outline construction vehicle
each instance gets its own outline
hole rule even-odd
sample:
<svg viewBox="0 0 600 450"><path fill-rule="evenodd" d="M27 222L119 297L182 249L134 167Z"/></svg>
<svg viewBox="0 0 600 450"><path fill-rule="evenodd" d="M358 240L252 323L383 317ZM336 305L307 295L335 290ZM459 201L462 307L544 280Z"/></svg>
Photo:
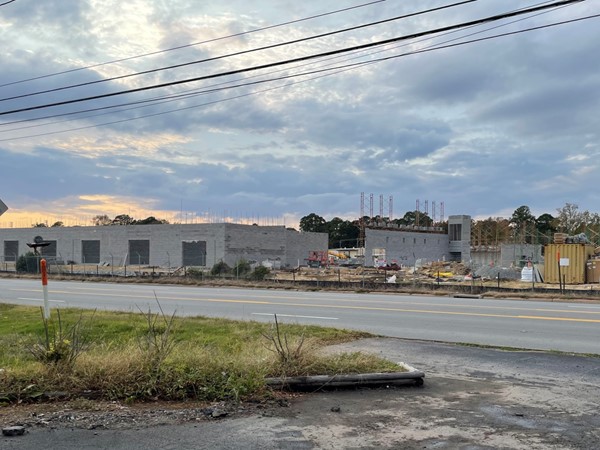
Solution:
<svg viewBox="0 0 600 450"><path fill-rule="evenodd" d="M308 266L313 268L326 267L332 263L332 257L331 259L327 251L309 251L309 255L306 259Z"/></svg>

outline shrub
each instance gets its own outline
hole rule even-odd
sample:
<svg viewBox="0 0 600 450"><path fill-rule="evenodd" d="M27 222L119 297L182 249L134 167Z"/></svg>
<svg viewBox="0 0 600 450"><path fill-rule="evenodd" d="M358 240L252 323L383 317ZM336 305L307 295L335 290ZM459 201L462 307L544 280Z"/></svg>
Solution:
<svg viewBox="0 0 600 450"><path fill-rule="evenodd" d="M252 270L249 262L244 259L240 259L237 263L232 270L233 274L237 276L243 276L247 274Z"/></svg>
<svg viewBox="0 0 600 450"><path fill-rule="evenodd" d="M196 279L203 280L204 278L204 272L202 269L196 268L187 268L186 273L187 276L191 278Z"/></svg>
<svg viewBox="0 0 600 450"><path fill-rule="evenodd" d="M231 273L231 269L225 262L221 261L220 261L213 266L211 270L211 275L215 276L225 274Z"/></svg>
<svg viewBox="0 0 600 450"><path fill-rule="evenodd" d="M260 281L265 279L267 275L269 275L270 271L269 269L263 266L259 266L255 268L255 269L250 275L250 280Z"/></svg>
<svg viewBox="0 0 600 450"><path fill-rule="evenodd" d="M39 256L38 256L31 252L27 252L27 253L18 257L16 264L16 271L20 273L39 273Z"/></svg>

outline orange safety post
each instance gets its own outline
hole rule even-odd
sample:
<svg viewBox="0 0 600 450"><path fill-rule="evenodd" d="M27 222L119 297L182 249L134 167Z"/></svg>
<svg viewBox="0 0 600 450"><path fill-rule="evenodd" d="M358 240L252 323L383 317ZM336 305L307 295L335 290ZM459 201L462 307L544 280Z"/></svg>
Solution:
<svg viewBox="0 0 600 450"><path fill-rule="evenodd" d="M40 264L42 279L42 283L44 302L44 317L46 320L50 318L50 310L48 298L48 290L47 285L48 281L47 276L47 263L45 259L41 259Z"/></svg>

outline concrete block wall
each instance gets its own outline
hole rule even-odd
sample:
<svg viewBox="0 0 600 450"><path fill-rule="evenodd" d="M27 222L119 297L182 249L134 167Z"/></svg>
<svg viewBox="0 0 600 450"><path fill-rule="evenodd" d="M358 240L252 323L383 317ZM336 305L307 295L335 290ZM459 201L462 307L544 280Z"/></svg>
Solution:
<svg viewBox="0 0 600 450"><path fill-rule="evenodd" d="M282 267L296 267L299 260L301 265L306 264L305 258L307 258L309 250L327 250L328 238L327 233L303 233L280 226L269 226L263 227L232 224L227 224L225 240L225 261L229 266L234 265L242 258L259 262L267 260L279 260Z"/></svg>
<svg viewBox="0 0 600 450"><path fill-rule="evenodd" d="M526 261L531 260L534 264L543 263L544 259L542 253L543 246L540 244L501 244L500 248L501 254L501 263L502 267L508 267L512 266L519 267Z"/></svg>
<svg viewBox="0 0 600 450"><path fill-rule="evenodd" d="M217 262L224 260L225 249L224 242L226 224L221 223L219 224L186 224L164 225L143 225L130 227L145 227L146 229L135 233L130 239L138 239L138 235L145 233L149 233L150 241L150 265L165 267L169 266L174 267L181 266L183 259L183 247L182 242L187 241L202 241L206 242L206 266L211 267Z"/></svg>
<svg viewBox="0 0 600 450"><path fill-rule="evenodd" d="M439 233L425 233L401 231L369 229L365 229L365 266L374 266L373 257L373 250L378 248L385 249L385 257L388 264L391 264L393 260L402 265L409 266L414 265L417 259L424 259L428 261L449 260L450 256L449 249L449 239L448 235Z"/></svg>
<svg viewBox="0 0 600 450"><path fill-rule="evenodd" d="M471 216L465 215L452 215L448 217L449 234L453 234L450 231L453 226L460 226L461 231L459 236L456 236L456 239L450 238L449 249L453 260L457 260L466 263L471 263L471 257L470 253L471 249Z"/></svg>
<svg viewBox="0 0 600 450"><path fill-rule="evenodd" d="M266 226L265 227L234 224L225 224L225 230L224 243L225 247L224 256L224 260L229 266L233 267L241 259L257 261L259 263L266 260L279 260L283 264L286 258L284 227Z"/></svg>
<svg viewBox="0 0 600 450"><path fill-rule="evenodd" d="M298 232L294 230L286 230L286 243L287 255L286 253L287 267L293 268L307 265L307 259L310 251L328 251L328 233L304 232Z"/></svg>
<svg viewBox="0 0 600 450"><path fill-rule="evenodd" d="M135 256L128 254L130 240L149 240L149 266L176 267L183 265L182 241L206 241L206 267L212 267L217 261L223 261L232 266L242 259L261 261L280 258L282 266L295 266L298 259L306 258L309 250L318 249L327 250L327 233L301 233L281 227L266 227L221 223L219 224L181 224L84 227L33 228L19 229L0 229L0 262L4 262L4 241L18 241L19 256L32 250L26 244L33 242L35 237L39 235L45 240L56 241L56 259L64 262L71 261L82 264L82 240L100 240L100 261L114 265L137 264Z"/></svg>

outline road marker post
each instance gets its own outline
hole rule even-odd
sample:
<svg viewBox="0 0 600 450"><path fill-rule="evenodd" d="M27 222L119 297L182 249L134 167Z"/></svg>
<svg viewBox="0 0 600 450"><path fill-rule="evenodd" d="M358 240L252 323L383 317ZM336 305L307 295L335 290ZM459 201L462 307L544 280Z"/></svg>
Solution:
<svg viewBox="0 0 600 450"><path fill-rule="evenodd" d="M44 305L44 319L50 319L50 310L48 296L48 292L47 281L48 283L47 274L47 263L45 259L41 259L40 264L41 268L42 282L43 291Z"/></svg>

